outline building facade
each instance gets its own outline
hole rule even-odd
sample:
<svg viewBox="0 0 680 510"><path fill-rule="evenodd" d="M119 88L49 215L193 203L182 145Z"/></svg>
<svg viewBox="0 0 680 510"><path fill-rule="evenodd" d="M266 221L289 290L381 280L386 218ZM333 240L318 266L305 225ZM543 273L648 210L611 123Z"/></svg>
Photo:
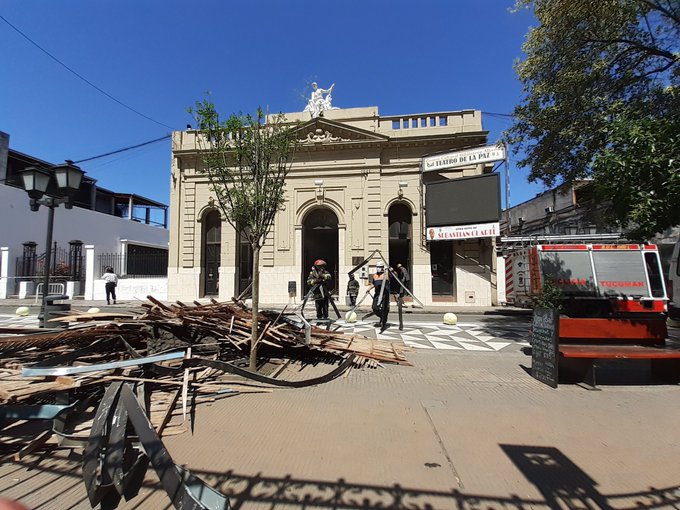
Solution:
<svg viewBox="0 0 680 510"><path fill-rule="evenodd" d="M299 302L307 289L305 281L314 260L321 258L327 261L337 295L344 296L348 279L347 272L378 250L393 267L399 262L410 270L412 292L424 305L467 305L488 306L496 303L495 241L494 237L428 241L424 213L424 195L428 182L480 175L491 171L492 164L474 164L450 170L422 173L421 159L427 155L485 145L487 138L480 111L470 110L380 117L377 107L328 110L314 119L308 112L286 114L286 119L294 124L299 144L292 167L285 184L285 205L278 214L260 255L260 300L263 305L289 303L294 295ZM170 239L168 299L183 299L212 296L224 301L240 294L248 284L252 269L249 248L216 208L207 178L201 171L202 163L199 132L188 130L173 133L173 154L171 174Z"/></svg>
<svg viewBox="0 0 680 510"><path fill-rule="evenodd" d="M52 252L51 274L55 279L80 281L82 285L75 285L74 296L86 295L85 278L85 264L76 261L83 260L88 250L97 257L94 272L101 276L101 265L112 265L120 276L139 275L139 261L151 259L158 262L155 272L145 271L144 275L165 276L167 264L168 231L166 205L134 194L117 193L97 186L95 179L85 175L79 190L73 200L73 208L69 210L59 206L55 211ZM48 208L42 207L37 211L31 211L28 196L22 185L21 171L28 167L39 167L51 172L56 165L10 148L10 136L0 131L0 237L0 299L35 292L37 283L41 282L46 249L45 242L48 220ZM52 196L49 187L47 195Z"/></svg>

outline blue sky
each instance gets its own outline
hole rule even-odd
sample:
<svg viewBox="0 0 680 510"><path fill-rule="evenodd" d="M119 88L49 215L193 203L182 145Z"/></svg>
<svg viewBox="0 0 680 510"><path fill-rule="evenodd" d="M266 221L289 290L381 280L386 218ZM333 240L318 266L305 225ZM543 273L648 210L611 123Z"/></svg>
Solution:
<svg viewBox="0 0 680 510"><path fill-rule="evenodd" d="M56 163L66 159L79 160L164 136L172 128L181 129L192 121L185 109L210 91L218 110L224 115L238 111L253 112L258 105L285 112L302 111L313 80L325 88L335 81L333 104L339 107L378 106L381 116L472 108L495 113L510 113L522 94L512 63L522 55L521 46L529 26L535 23L530 11L508 12L515 0L368 1L320 2L272 0L180 2L172 0L62 1L0 0L0 14L44 49L99 88L156 123L130 111L71 74L0 19L0 51L4 67L0 81L0 130L10 134L10 148ZM135 150L85 163L80 166L103 187L125 193L136 193L168 204L169 198L170 141L166 140ZM526 183L526 171L517 168L511 155L511 205L527 200L544 188ZM487 115L483 122L494 142L510 122Z"/></svg>

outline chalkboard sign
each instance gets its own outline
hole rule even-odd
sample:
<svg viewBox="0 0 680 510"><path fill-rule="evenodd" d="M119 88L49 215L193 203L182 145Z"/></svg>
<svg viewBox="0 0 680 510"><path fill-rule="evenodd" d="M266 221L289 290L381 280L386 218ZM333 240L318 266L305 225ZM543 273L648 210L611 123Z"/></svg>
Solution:
<svg viewBox="0 0 680 510"><path fill-rule="evenodd" d="M296 295L296 281L289 281L288 284L288 292L290 297L292 297Z"/></svg>
<svg viewBox="0 0 680 510"><path fill-rule="evenodd" d="M533 314L532 333L532 376L538 380L554 388L558 387L558 349L559 327L559 310L540 308L534 310Z"/></svg>

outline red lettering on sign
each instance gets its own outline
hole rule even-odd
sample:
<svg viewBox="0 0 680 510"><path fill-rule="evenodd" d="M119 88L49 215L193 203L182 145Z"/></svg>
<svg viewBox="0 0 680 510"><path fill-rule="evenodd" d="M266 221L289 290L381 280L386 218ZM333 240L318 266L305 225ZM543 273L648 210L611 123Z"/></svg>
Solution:
<svg viewBox="0 0 680 510"><path fill-rule="evenodd" d="M554 281L559 285L587 285L587 280L583 278L577 278L569 279L559 278Z"/></svg>
<svg viewBox="0 0 680 510"><path fill-rule="evenodd" d="M617 281L599 280L599 284L604 287L645 287L645 283L640 281Z"/></svg>

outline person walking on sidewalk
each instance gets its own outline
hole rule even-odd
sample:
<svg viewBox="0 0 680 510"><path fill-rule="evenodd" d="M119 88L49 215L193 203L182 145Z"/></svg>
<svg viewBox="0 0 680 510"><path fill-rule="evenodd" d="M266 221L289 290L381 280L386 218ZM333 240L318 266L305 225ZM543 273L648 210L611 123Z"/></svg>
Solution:
<svg viewBox="0 0 680 510"><path fill-rule="evenodd" d="M105 287L107 304L111 304L111 297L113 300L113 304L116 304L116 288L118 281L118 277L114 272L112 267L107 267L104 274L102 275L102 279L105 280Z"/></svg>

